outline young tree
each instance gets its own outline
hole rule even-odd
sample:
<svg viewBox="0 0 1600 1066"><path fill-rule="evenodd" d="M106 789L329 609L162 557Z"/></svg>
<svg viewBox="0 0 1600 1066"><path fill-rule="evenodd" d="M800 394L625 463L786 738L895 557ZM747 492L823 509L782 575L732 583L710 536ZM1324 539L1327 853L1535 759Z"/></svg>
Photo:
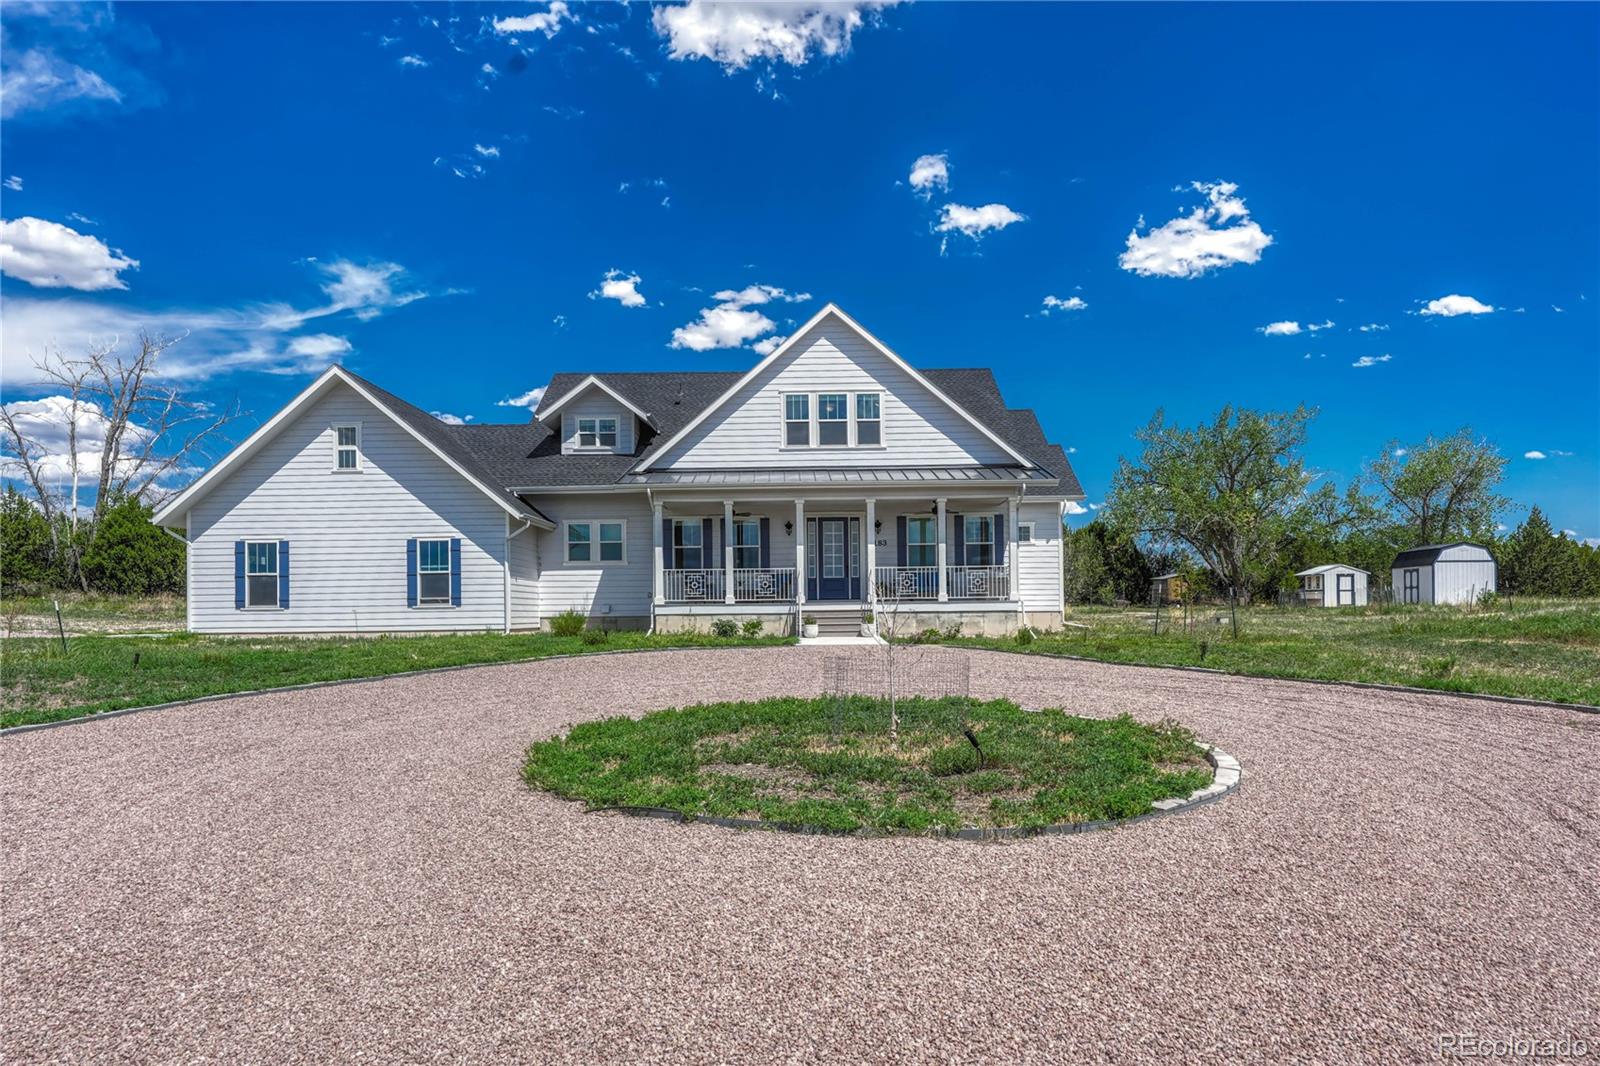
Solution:
<svg viewBox="0 0 1600 1066"><path fill-rule="evenodd" d="M39 589L53 583L54 573L50 524L38 508L13 486L7 486L0 496L0 593L11 595L23 590Z"/></svg>
<svg viewBox="0 0 1600 1066"><path fill-rule="evenodd" d="M1500 582L1505 591L1527 595L1566 596L1583 595L1587 592L1585 547L1555 532L1539 508L1534 506L1523 523L1502 542L1499 552Z"/></svg>
<svg viewBox="0 0 1600 1066"><path fill-rule="evenodd" d="M85 552L82 562L84 575L89 585L101 591L138 595L184 591L185 547L151 522L152 509L135 497L127 497L106 510L97 527L96 536Z"/></svg>
<svg viewBox="0 0 1600 1066"><path fill-rule="evenodd" d="M1117 530L1149 537L1159 548L1186 544L1223 584L1243 595L1273 572L1283 545L1296 530L1312 520L1317 505L1326 504L1332 493L1331 485L1315 495L1301 452L1314 411L1302 407L1287 413L1263 413L1225 406L1213 420L1190 429L1167 425L1161 411L1136 436L1144 448L1137 462L1121 459L1107 507Z"/></svg>
<svg viewBox="0 0 1600 1066"><path fill-rule="evenodd" d="M1432 544L1458 539L1483 539L1492 535L1495 517L1509 502L1495 491L1503 478L1506 461L1487 440L1475 439L1470 428L1465 427L1442 439L1430 436L1421 444L1402 449L1397 441L1389 441L1380 458L1368 465L1368 475L1383 490L1385 501L1397 519L1409 531L1411 544Z"/></svg>

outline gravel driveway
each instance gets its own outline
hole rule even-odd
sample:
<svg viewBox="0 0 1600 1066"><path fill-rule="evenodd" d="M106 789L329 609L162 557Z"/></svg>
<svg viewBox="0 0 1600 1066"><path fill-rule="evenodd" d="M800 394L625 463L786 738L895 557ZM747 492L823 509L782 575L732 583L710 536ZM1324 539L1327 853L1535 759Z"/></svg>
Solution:
<svg viewBox="0 0 1600 1066"><path fill-rule="evenodd" d="M994 845L745 833L602 815L524 789L518 775L524 744L580 719L709 699L817 692L822 651L791 648L604 656L395 679L179 708L1 738L0 1057L9 1062L105 1059L267 1061L517 1060L562 1062L1013 1061L1346 1058L1435 1061L1438 1033L1581 1038L1600 1056L1600 717L1495 703L972 652L974 693L1092 713L1179 718L1242 760L1245 783L1221 804L1115 831Z"/></svg>

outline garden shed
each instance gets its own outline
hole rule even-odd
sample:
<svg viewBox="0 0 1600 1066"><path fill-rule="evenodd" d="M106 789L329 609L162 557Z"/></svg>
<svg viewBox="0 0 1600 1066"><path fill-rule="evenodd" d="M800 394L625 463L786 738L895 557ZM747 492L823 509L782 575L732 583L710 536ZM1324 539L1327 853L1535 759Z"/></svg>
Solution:
<svg viewBox="0 0 1600 1066"><path fill-rule="evenodd" d="M1186 581L1177 571L1153 577L1151 586L1152 602L1166 604L1178 603L1184 599L1186 591Z"/></svg>
<svg viewBox="0 0 1600 1066"><path fill-rule="evenodd" d="M1473 604L1486 592L1494 592L1497 587L1497 568L1495 559L1487 547L1469 542L1421 546L1398 553L1392 565L1392 585L1397 602L1416 604Z"/></svg>
<svg viewBox="0 0 1600 1066"><path fill-rule="evenodd" d="M1365 606L1368 602L1368 572L1343 564L1326 564L1299 571L1296 576L1300 579L1300 599L1303 605L1321 607L1350 606Z"/></svg>

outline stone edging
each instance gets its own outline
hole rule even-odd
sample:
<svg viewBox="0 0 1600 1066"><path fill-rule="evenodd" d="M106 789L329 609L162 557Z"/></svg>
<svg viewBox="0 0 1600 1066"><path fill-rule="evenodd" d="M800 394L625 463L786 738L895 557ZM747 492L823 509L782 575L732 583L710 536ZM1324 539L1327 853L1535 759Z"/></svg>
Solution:
<svg viewBox="0 0 1600 1066"><path fill-rule="evenodd" d="M912 833L887 830L839 830L793 823L770 822L758 819L693 816L672 809L652 807L611 806L595 809L587 813L618 813L630 816L670 820L685 824L703 824L733 829L866 838L924 838L978 841L990 841L1062 835L1110 829L1176 813L1218 800L1238 787L1243 772L1237 759L1215 746L1200 744L1207 760L1214 768L1213 783L1184 797L1154 801L1150 812L1121 819L1102 819L1079 823L1063 823L1029 829L1015 827L969 828Z"/></svg>
<svg viewBox="0 0 1600 1066"><path fill-rule="evenodd" d="M592 652L571 653L487 662L468 663L383 674L379 674L204 695L182 700L97 712L46 722L24 724L0 729L0 737L121 717L127 715L237 698L253 697L305 690L501 666L512 666L551 661L595 658L604 656L716 650L744 650L757 651L798 646L792 642L783 644L741 645L696 645L677 647L620 649Z"/></svg>

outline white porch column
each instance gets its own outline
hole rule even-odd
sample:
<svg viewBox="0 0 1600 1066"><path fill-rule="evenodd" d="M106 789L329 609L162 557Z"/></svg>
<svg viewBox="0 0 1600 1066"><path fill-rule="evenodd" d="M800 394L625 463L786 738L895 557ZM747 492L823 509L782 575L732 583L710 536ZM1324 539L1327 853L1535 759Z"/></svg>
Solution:
<svg viewBox="0 0 1600 1066"><path fill-rule="evenodd" d="M937 601L948 602L947 571L947 525L946 498L936 498L936 527L937 549Z"/></svg>
<svg viewBox="0 0 1600 1066"><path fill-rule="evenodd" d="M806 558L805 519L804 500L798 497L795 502L795 528L796 562L795 594L797 604L803 605L806 601Z"/></svg>
<svg viewBox="0 0 1600 1066"><path fill-rule="evenodd" d="M1019 578L1020 571L1018 554L1018 521L1019 501L1015 496L1009 500L1009 509L1007 537L1008 584L1009 598L1021 602Z"/></svg>
<svg viewBox="0 0 1600 1066"><path fill-rule="evenodd" d="M664 547L663 532L664 510L663 504L659 501L653 501L652 541L653 545L653 604L660 605L664 603Z"/></svg>
<svg viewBox="0 0 1600 1066"><path fill-rule="evenodd" d="M876 521L875 498L868 498L865 502L865 527L864 532L866 537L865 574L866 600L870 606L876 603Z"/></svg>
<svg viewBox="0 0 1600 1066"><path fill-rule="evenodd" d="M723 504L724 511L722 533L724 545L724 558L723 562L725 589L724 603L732 605L735 601L734 574L735 545L734 547L733 515L734 505L732 499L724 499Z"/></svg>

